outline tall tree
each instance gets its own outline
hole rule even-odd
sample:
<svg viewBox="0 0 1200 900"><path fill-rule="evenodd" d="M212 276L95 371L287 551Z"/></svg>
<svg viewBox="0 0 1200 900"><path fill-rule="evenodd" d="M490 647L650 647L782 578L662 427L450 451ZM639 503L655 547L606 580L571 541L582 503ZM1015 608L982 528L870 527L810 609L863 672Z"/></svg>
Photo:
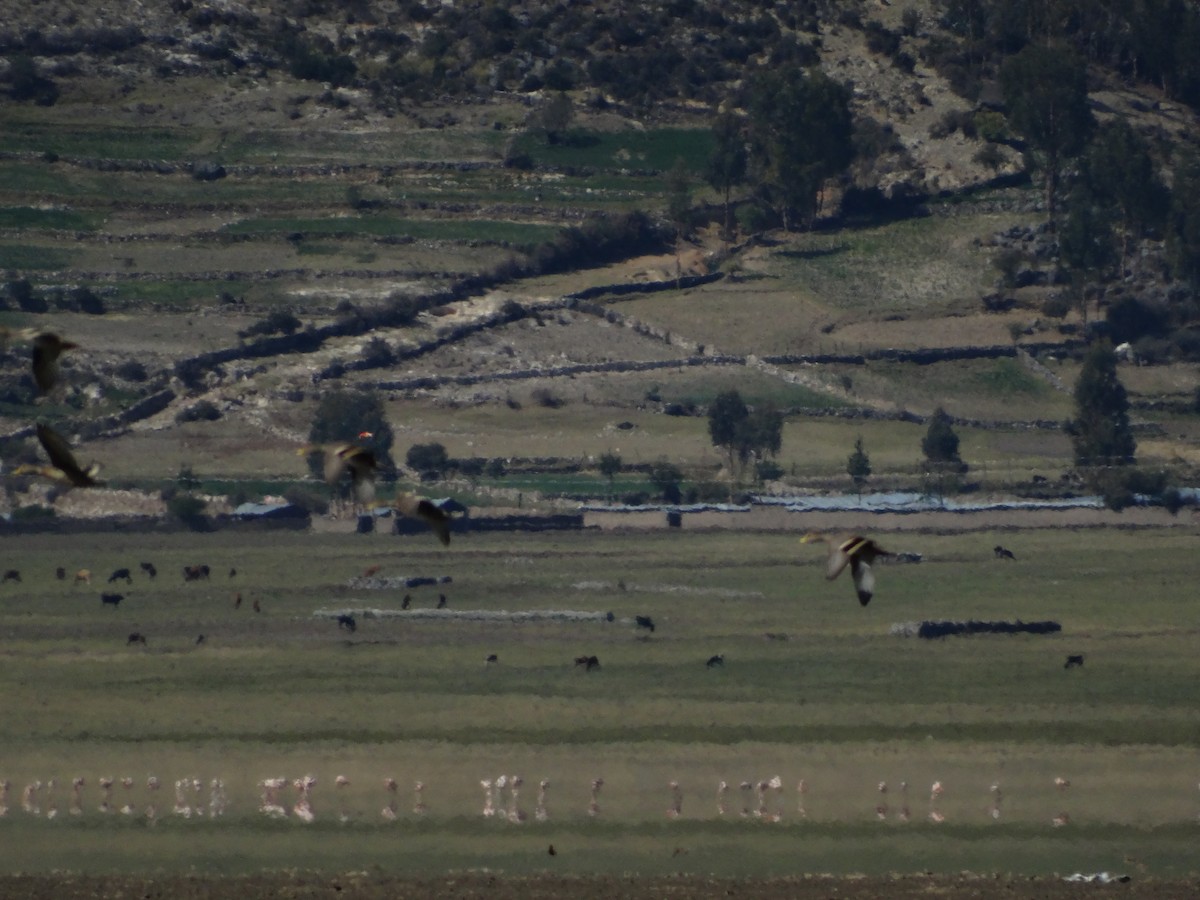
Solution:
<svg viewBox="0 0 1200 900"><path fill-rule="evenodd" d="M723 195L725 227L725 235L727 240L732 232L731 205L730 200L732 189L746 180L748 157L746 147L745 124L742 118L732 113L725 112L719 116L713 126L714 147L707 164L706 179L709 185Z"/></svg>
<svg viewBox="0 0 1200 900"><path fill-rule="evenodd" d="M609 499L611 502L613 495L613 490L614 478L621 471L622 465L622 460L620 456L611 452L606 452L599 457L598 464L598 468L600 472L608 481L609 493Z"/></svg>
<svg viewBox="0 0 1200 900"><path fill-rule="evenodd" d="M750 411L736 389L719 394L710 406L709 415L709 430L713 445L725 450L730 471L739 474L750 460L778 454L782 441L782 414L769 406Z"/></svg>
<svg viewBox="0 0 1200 900"><path fill-rule="evenodd" d="M1200 289L1200 155L1194 149L1182 153L1176 163L1174 184L1171 194L1171 203L1167 227L1167 243L1171 264L1177 276L1190 282L1194 289Z"/></svg>
<svg viewBox="0 0 1200 900"><path fill-rule="evenodd" d="M1060 178L1066 161L1078 155L1086 145L1095 123L1088 106L1086 63L1065 46L1031 43L1006 60L999 73L1009 121L1013 128L1024 137L1044 173L1046 204L1051 221L1055 221Z"/></svg>
<svg viewBox="0 0 1200 900"><path fill-rule="evenodd" d="M791 229L798 220L809 225L817 212L821 188L826 180L844 171L853 159L853 127L849 90L818 71L808 74L798 64L761 72L750 88L750 161L757 187L777 209L785 229Z"/></svg>
<svg viewBox="0 0 1200 900"><path fill-rule="evenodd" d="M938 407L930 418L926 434L922 441L922 451L928 463L940 466L954 467L961 471L965 471L966 467L959 454L959 438L954 430L949 416L942 407Z"/></svg>
<svg viewBox="0 0 1200 900"><path fill-rule="evenodd" d="M859 436L856 440L853 453L849 457L847 463L847 472L854 484L859 495L861 495L862 490L872 472L869 457L864 448L863 438Z"/></svg>
<svg viewBox="0 0 1200 900"><path fill-rule="evenodd" d="M667 213L670 220L676 227L681 237L685 238L691 235L693 229L692 190L692 180L684 159L679 157L667 175Z"/></svg>
<svg viewBox="0 0 1200 900"><path fill-rule="evenodd" d="M1120 264L1123 269L1130 242L1140 239L1148 229L1163 224L1170 199L1168 191L1160 178L1147 141L1124 119L1114 119L1098 128L1083 157L1082 164L1083 178L1097 204L1111 209L1121 232Z"/></svg>
<svg viewBox="0 0 1200 900"><path fill-rule="evenodd" d="M663 501L669 503L679 503L682 498L680 487L683 477L681 470L675 465L665 460L660 460L651 467L649 478L652 484L660 491Z"/></svg>
<svg viewBox="0 0 1200 900"><path fill-rule="evenodd" d="M1059 248L1060 262L1068 274L1070 289L1086 323L1087 320L1087 283L1102 280L1118 260L1109 206L1098 199L1085 183L1080 183L1072 190L1067 207L1067 213L1059 229Z"/></svg>
<svg viewBox="0 0 1200 900"><path fill-rule="evenodd" d="M1082 467L1121 466L1134 463L1136 446L1128 416L1129 405L1126 392L1117 375L1116 356L1111 345L1105 340L1092 345L1084 359L1074 391L1076 417L1068 423L1067 430L1073 445L1076 465Z"/></svg>

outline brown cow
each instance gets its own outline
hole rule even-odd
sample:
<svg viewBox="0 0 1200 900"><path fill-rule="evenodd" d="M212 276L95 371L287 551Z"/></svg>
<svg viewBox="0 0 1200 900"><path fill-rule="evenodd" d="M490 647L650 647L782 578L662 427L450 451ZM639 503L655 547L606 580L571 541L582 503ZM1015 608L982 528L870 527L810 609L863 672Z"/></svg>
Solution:
<svg viewBox="0 0 1200 900"><path fill-rule="evenodd" d="M83 583L91 585L91 572L87 569L81 569L76 572L74 578L73 584Z"/></svg>

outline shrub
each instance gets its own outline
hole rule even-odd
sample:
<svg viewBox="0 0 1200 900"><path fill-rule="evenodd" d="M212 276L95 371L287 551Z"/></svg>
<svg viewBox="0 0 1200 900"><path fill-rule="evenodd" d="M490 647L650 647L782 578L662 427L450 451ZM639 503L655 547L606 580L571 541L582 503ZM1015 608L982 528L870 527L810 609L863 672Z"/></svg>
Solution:
<svg viewBox="0 0 1200 900"><path fill-rule="evenodd" d="M147 380L149 376L145 365L139 361L131 359L123 362L118 365L114 371L117 377L121 378L128 381L139 382L143 382Z"/></svg>
<svg viewBox="0 0 1200 900"><path fill-rule="evenodd" d="M221 418L221 413L216 404L208 400L202 400L181 410L176 414L175 421L179 423L198 421L215 421Z"/></svg>
<svg viewBox="0 0 1200 900"><path fill-rule="evenodd" d="M1045 297L1042 303L1041 308L1042 313L1048 317L1062 319L1070 312L1071 306L1070 300L1064 293L1055 293Z"/></svg>
<svg viewBox="0 0 1200 900"><path fill-rule="evenodd" d="M207 506L207 501L186 492L180 492L171 497L167 502L167 508L168 514L182 522L193 530L207 530L209 526L204 514Z"/></svg>
<svg viewBox="0 0 1200 900"><path fill-rule="evenodd" d="M382 338L374 337L364 347L362 353L363 362L367 365L373 367L385 367L391 365L395 360L395 353L389 344Z"/></svg>
<svg viewBox="0 0 1200 900"><path fill-rule="evenodd" d="M253 324L239 333L242 338L262 335L281 334L291 335L301 328L302 323L294 314L285 310L276 310L258 322Z"/></svg>
<svg viewBox="0 0 1200 900"><path fill-rule="evenodd" d="M441 475L449 468L449 457L445 448L441 443L433 442L425 444L413 444L406 453L405 461L409 468L422 473L434 473Z"/></svg>
<svg viewBox="0 0 1200 900"><path fill-rule="evenodd" d="M68 292L69 299L82 312L94 315L103 315L106 311L103 302L97 294L87 287L77 287Z"/></svg>
<svg viewBox="0 0 1200 900"><path fill-rule="evenodd" d="M990 169L995 173L1005 161L1004 153L1000 149L998 145L994 143L987 143L973 155L973 161Z"/></svg>
<svg viewBox="0 0 1200 900"><path fill-rule="evenodd" d="M540 387L533 390L531 395L533 400L541 406L546 408L557 409L565 404L565 400L552 393L548 388Z"/></svg>

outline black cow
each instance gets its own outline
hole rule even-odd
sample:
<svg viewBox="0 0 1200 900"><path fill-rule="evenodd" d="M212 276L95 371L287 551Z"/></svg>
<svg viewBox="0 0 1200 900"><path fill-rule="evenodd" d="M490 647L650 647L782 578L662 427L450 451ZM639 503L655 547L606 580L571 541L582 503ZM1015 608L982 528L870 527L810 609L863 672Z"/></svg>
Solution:
<svg viewBox="0 0 1200 900"><path fill-rule="evenodd" d="M124 598L124 595L115 593L102 593L101 598L102 604L117 607Z"/></svg>
<svg viewBox="0 0 1200 900"><path fill-rule="evenodd" d="M55 573L57 580L65 580L66 576L66 571L64 567L56 567Z"/></svg>
<svg viewBox="0 0 1200 900"><path fill-rule="evenodd" d="M141 562L140 565L141 570L143 571L152 579L156 577L157 573L156 567L152 563L146 562Z"/></svg>
<svg viewBox="0 0 1200 900"><path fill-rule="evenodd" d="M199 634L196 640L196 646L203 644L207 637L203 634Z"/></svg>
<svg viewBox="0 0 1200 900"><path fill-rule="evenodd" d="M1074 667L1082 667L1084 663L1084 655L1068 655L1063 669L1068 669Z"/></svg>
<svg viewBox="0 0 1200 900"><path fill-rule="evenodd" d="M229 578L234 578L237 574L237 569L235 568L230 568L229 573Z"/></svg>
<svg viewBox="0 0 1200 900"><path fill-rule="evenodd" d="M998 544L994 549L995 558L1000 559L1006 559L1015 560L1015 556L1012 551Z"/></svg>
<svg viewBox="0 0 1200 900"><path fill-rule="evenodd" d="M488 655L485 660L485 664L488 665L496 664L498 661L498 655L493 653Z"/></svg>
<svg viewBox="0 0 1200 900"><path fill-rule="evenodd" d="M110 576L108 580L110 584L122 579L126 580L127 584L132 584L131 571L127 568L122 568L114 571Z"/></svg>
<svg viewBox="0 0 1200 900"><path fill-rule="evenodd" d="M575 658L575 667L583 666L587 672L600 667L600 663L597 657L593 655L583 655Z"/></svg>
<svg viewBox="0 0 1200 900"><path fill-rule="evenodd" d="M723 654L718 654L709 658L706 663L706 666L710 668L720 667L724 665L724 659Z"/></svg>
<svg viewBox="0 0 1200 900"><path fill-rule="evenodd" d="M184 566L183 571L185 581L208 580L210 573L210 567L207 565L199 565L195 566Z"/></svg>
<svg viewBox="0 0 1200 900"><path fill-rule="evenodd" d="M651 617L642 615L638 615L635 617L636 627L647 629L652 633L655 631L655 625Z"/></svg>
<svg viewBox="0 0 1200 900"><path fill-rule="evenodd" d="M21 576L19 570L11 569L5 572L2 579L4 583L11 581L21 583Z"/></svg>
<svg viewBox="0 0 1200 900"><path fill-rule="evenodd" d="M140 632L133 632L128 636L127 645L138 644L145 646L147 643L146 637Z"/></svg>
<svg viewBox="0 0 1200 900"><path fill-rule="evenodd" d="M352 633L356 631L357 625L356 621L353 615L347 614L339 614L337 618L338 627Z"/></svg>
<svg viewBox="0 0 1200 900"><path fill-rule="evenodd" d="M443 594L439 594L439 599L436 608L441 609L446 608L447 604L447 597Z"/></svg>
<svg viewBox="0 0 1200 900"><path fill-rule="evenodd" d="M406 594L403 599L401 605L401 610L409 610L411 603L411 594Z"/></svg>

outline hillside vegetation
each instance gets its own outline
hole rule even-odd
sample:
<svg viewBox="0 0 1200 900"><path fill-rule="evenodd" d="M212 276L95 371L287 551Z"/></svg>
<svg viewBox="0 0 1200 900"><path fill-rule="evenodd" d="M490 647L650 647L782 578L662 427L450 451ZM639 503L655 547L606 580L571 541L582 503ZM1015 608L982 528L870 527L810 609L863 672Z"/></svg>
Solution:
<svg viewBox="0 0 1200 900"><path fill-rule="evenodd" d="M205 480L240 478L283 484L306 475L290 448L307 438L318 397L336 388L366 386L382 397L398 446L440 441L454 458L502 459L509 470L593 466L600 453L618 453L629 470L619 481L633 495L648 490L637 471L668 458L697 486L724 477L704 419L708 402L728 389L785 413L784 439L775 463L787 481L848 487L845 460L859 435L873 458L876 485L914 483L926 417L941 406L954 418L979 485L1012 489L1071 467L1071 446L1060 424L1071 416L1078 355L1098 321L1152 366L1120 368L1132 402L1140 462L1186 483L1197 455L1192 209L1187 204L1198 83L1190 54L1175 52L1197 25L1192 10L1153 3L1102 17L1065 2L1051 14L1010 3L776 4L678 2L664 5L181 3L95 12L86 3L48 2L17 11L0 28L5 96L0 107L0 252L6 327L52 329L84 344L64 359L65 388L38 399L19 343L7 349L0 407L10 461L35 457L30 424L45 419L85 441L118 487L155 488L187 467ZM755 163L733 190L732 231L710 170L722 111L754 124L766 72L804 70L845 89L853 119L853 162L819 186L811 219L789 220L787 193ZM1166 205L1118 216L1098 150L1074 150L1058 164L1003 100L1005 80L1048 39L1085 66L1089 121L1116 147L1112 123L1129 123Z"/></svg>

